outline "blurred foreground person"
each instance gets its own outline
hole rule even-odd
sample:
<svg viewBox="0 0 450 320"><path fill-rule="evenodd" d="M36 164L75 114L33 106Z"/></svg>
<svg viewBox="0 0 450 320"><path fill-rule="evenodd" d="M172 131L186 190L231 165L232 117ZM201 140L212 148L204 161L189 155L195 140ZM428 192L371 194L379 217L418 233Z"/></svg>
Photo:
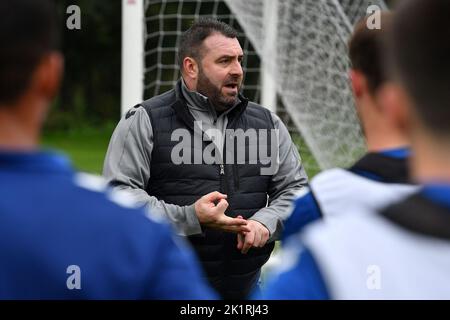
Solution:
<svg viewBox="0 0 450 320"><path fill-rule="evenodd" d="M323 217L328 220L333 219L339 219L340 215L359 207L376 209L385 206L398 200L417 190L410 182L408 166L408 159L410 155L409 141L390 119L389 110L380 104L378 94L383 85L387 80L386 72L383 68L384 59L383 54L383 38L392 21L392 13L383 12L381 16L381 29L367 29L367 18L362 20L356 25L349 43L349 56L352 66L350 73L352 89L355 98L356 110L365 136L368 152L349 169L332 169L321 172L312 180L308 191L303 193L295 200L293 212L286 222L282 240L298 232L306 225Z"/></svg>
<svg viewBox="0 0 450 320"><path fill-rule="evenodd" d="M98 178L73 172L67 159L59 155L38 150L38 144L42 124L52 99L56 95L63 67L63 58L56 48L56 26L53 3L45 0L1 0L0 5L0 41L2 45L0 52L0 293L0 299L212 299L216 295L206 286L191 252L183 243L173 238L168 226L152 220L151 214L148 218L143 211L132 209L132 205L124 195L117 192L106 192L106 184Z"/></svg>
<svg viewBox="0 0 450 320"><path fill-rule="evenodd" d="M315 223L300 237L303 244L299 245L299 238L287 244L284 268L267 287L262 297L268 299L450 299L450 168L450 59L450 23L450 2L446 0L411 0L403 3L395 14L388 42L389 69L393 80L384 86L380 94L381 104L389 111L390 117L397 128L410 138L412 147L411 174L414 180L422 185L421 190L403 200L384 209L374 210L367 209L340 217L338 224Z"/></svg>

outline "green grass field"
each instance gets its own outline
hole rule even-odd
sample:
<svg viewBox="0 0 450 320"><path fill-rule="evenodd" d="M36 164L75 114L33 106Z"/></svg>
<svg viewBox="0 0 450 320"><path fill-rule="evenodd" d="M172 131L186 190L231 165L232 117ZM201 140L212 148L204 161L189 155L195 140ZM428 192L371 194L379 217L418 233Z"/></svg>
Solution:
<svg viewBox="0 0 450 320"><path fill-rule="evenodd" d="M299 151L302 161L304 167L308 175L309 179L310 179L320 172L320 168L311 152L307 146L303 138L298 134L292 134L291 136L294 143Z"/></svg>
<svg viewBox="0 0 450 320"><path fill-rule="evenodd" d="M42 145L46 148L56 149L63 152L69 156L72 161L75 168L82 171L98 174L102 173L103 162L109 142L111 136L114 129L114 125L109 125L99 128L89 128L76 129L68 131L54 132L45 132L43 138ZM293 140L299 148L302 160L308 174L310 179L319 172L318 166L306 145L300 136L293 135Z"/></svg>
<svg viewBox="0 0 450 320"><path fill-rule="evenodd" d="M63 152L70 157L75 168L82 171L99 174L102 172L103 162L109 142L113 130L113 126L108 126L97 129L91 128L72 130L68 132L55 132L45 133L42 140L42 145L46 148L56 149Z"/></svg>

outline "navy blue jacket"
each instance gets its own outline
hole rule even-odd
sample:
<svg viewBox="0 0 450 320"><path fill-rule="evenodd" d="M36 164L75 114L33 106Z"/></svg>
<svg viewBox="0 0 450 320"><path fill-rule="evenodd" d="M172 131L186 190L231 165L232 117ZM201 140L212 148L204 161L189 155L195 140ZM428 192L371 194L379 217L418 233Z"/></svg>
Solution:
<svg viewBox="0 0 450 320"><path fill-rule="evenodd" d="M46 152L14 153L0 152L0 299L209 299L217 297L214 292L206 285L190 248L181 240L173 237L169 225L157 222L141 210L124 207L130 204L126 199L116 193L104 193L105 185L100 178L74 173L65 158Z"/></svg>

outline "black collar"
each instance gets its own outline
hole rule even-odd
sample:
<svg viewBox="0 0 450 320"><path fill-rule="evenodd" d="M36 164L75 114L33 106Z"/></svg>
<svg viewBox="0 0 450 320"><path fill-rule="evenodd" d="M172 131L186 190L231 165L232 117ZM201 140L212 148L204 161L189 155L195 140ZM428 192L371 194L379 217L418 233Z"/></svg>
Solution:
<svg viewBox="0 0 450 320"><path fill-rule="evenodd" d="M378 153L368 153L353 165L349 170L357 174L363 175L366 173L378 177L382 182L389 183L411 183L409 172L408 158L394 158Z"/></svg>
<svg viewBox="0 0 450 320"><path fill-rule="evenodd" d="M446 240L450 240L450 212L449 208L437 204L419 193L415 194L401 202L390 206L381 212L381 215L393 223L407 230L423 235Z"/></svg>

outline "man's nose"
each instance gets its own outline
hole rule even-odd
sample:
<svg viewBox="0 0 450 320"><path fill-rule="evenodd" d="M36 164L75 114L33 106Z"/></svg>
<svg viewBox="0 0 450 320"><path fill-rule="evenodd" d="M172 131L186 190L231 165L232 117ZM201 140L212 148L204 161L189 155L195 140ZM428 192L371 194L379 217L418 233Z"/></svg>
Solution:
<svg viewBox="0 0 450 320"><path fill-rule="evenodd" d="M231 75L236 76L242 77L243 73L243 71L241 63L239 61L235 60L232 65L231 68L230 73Z"/></svg>

